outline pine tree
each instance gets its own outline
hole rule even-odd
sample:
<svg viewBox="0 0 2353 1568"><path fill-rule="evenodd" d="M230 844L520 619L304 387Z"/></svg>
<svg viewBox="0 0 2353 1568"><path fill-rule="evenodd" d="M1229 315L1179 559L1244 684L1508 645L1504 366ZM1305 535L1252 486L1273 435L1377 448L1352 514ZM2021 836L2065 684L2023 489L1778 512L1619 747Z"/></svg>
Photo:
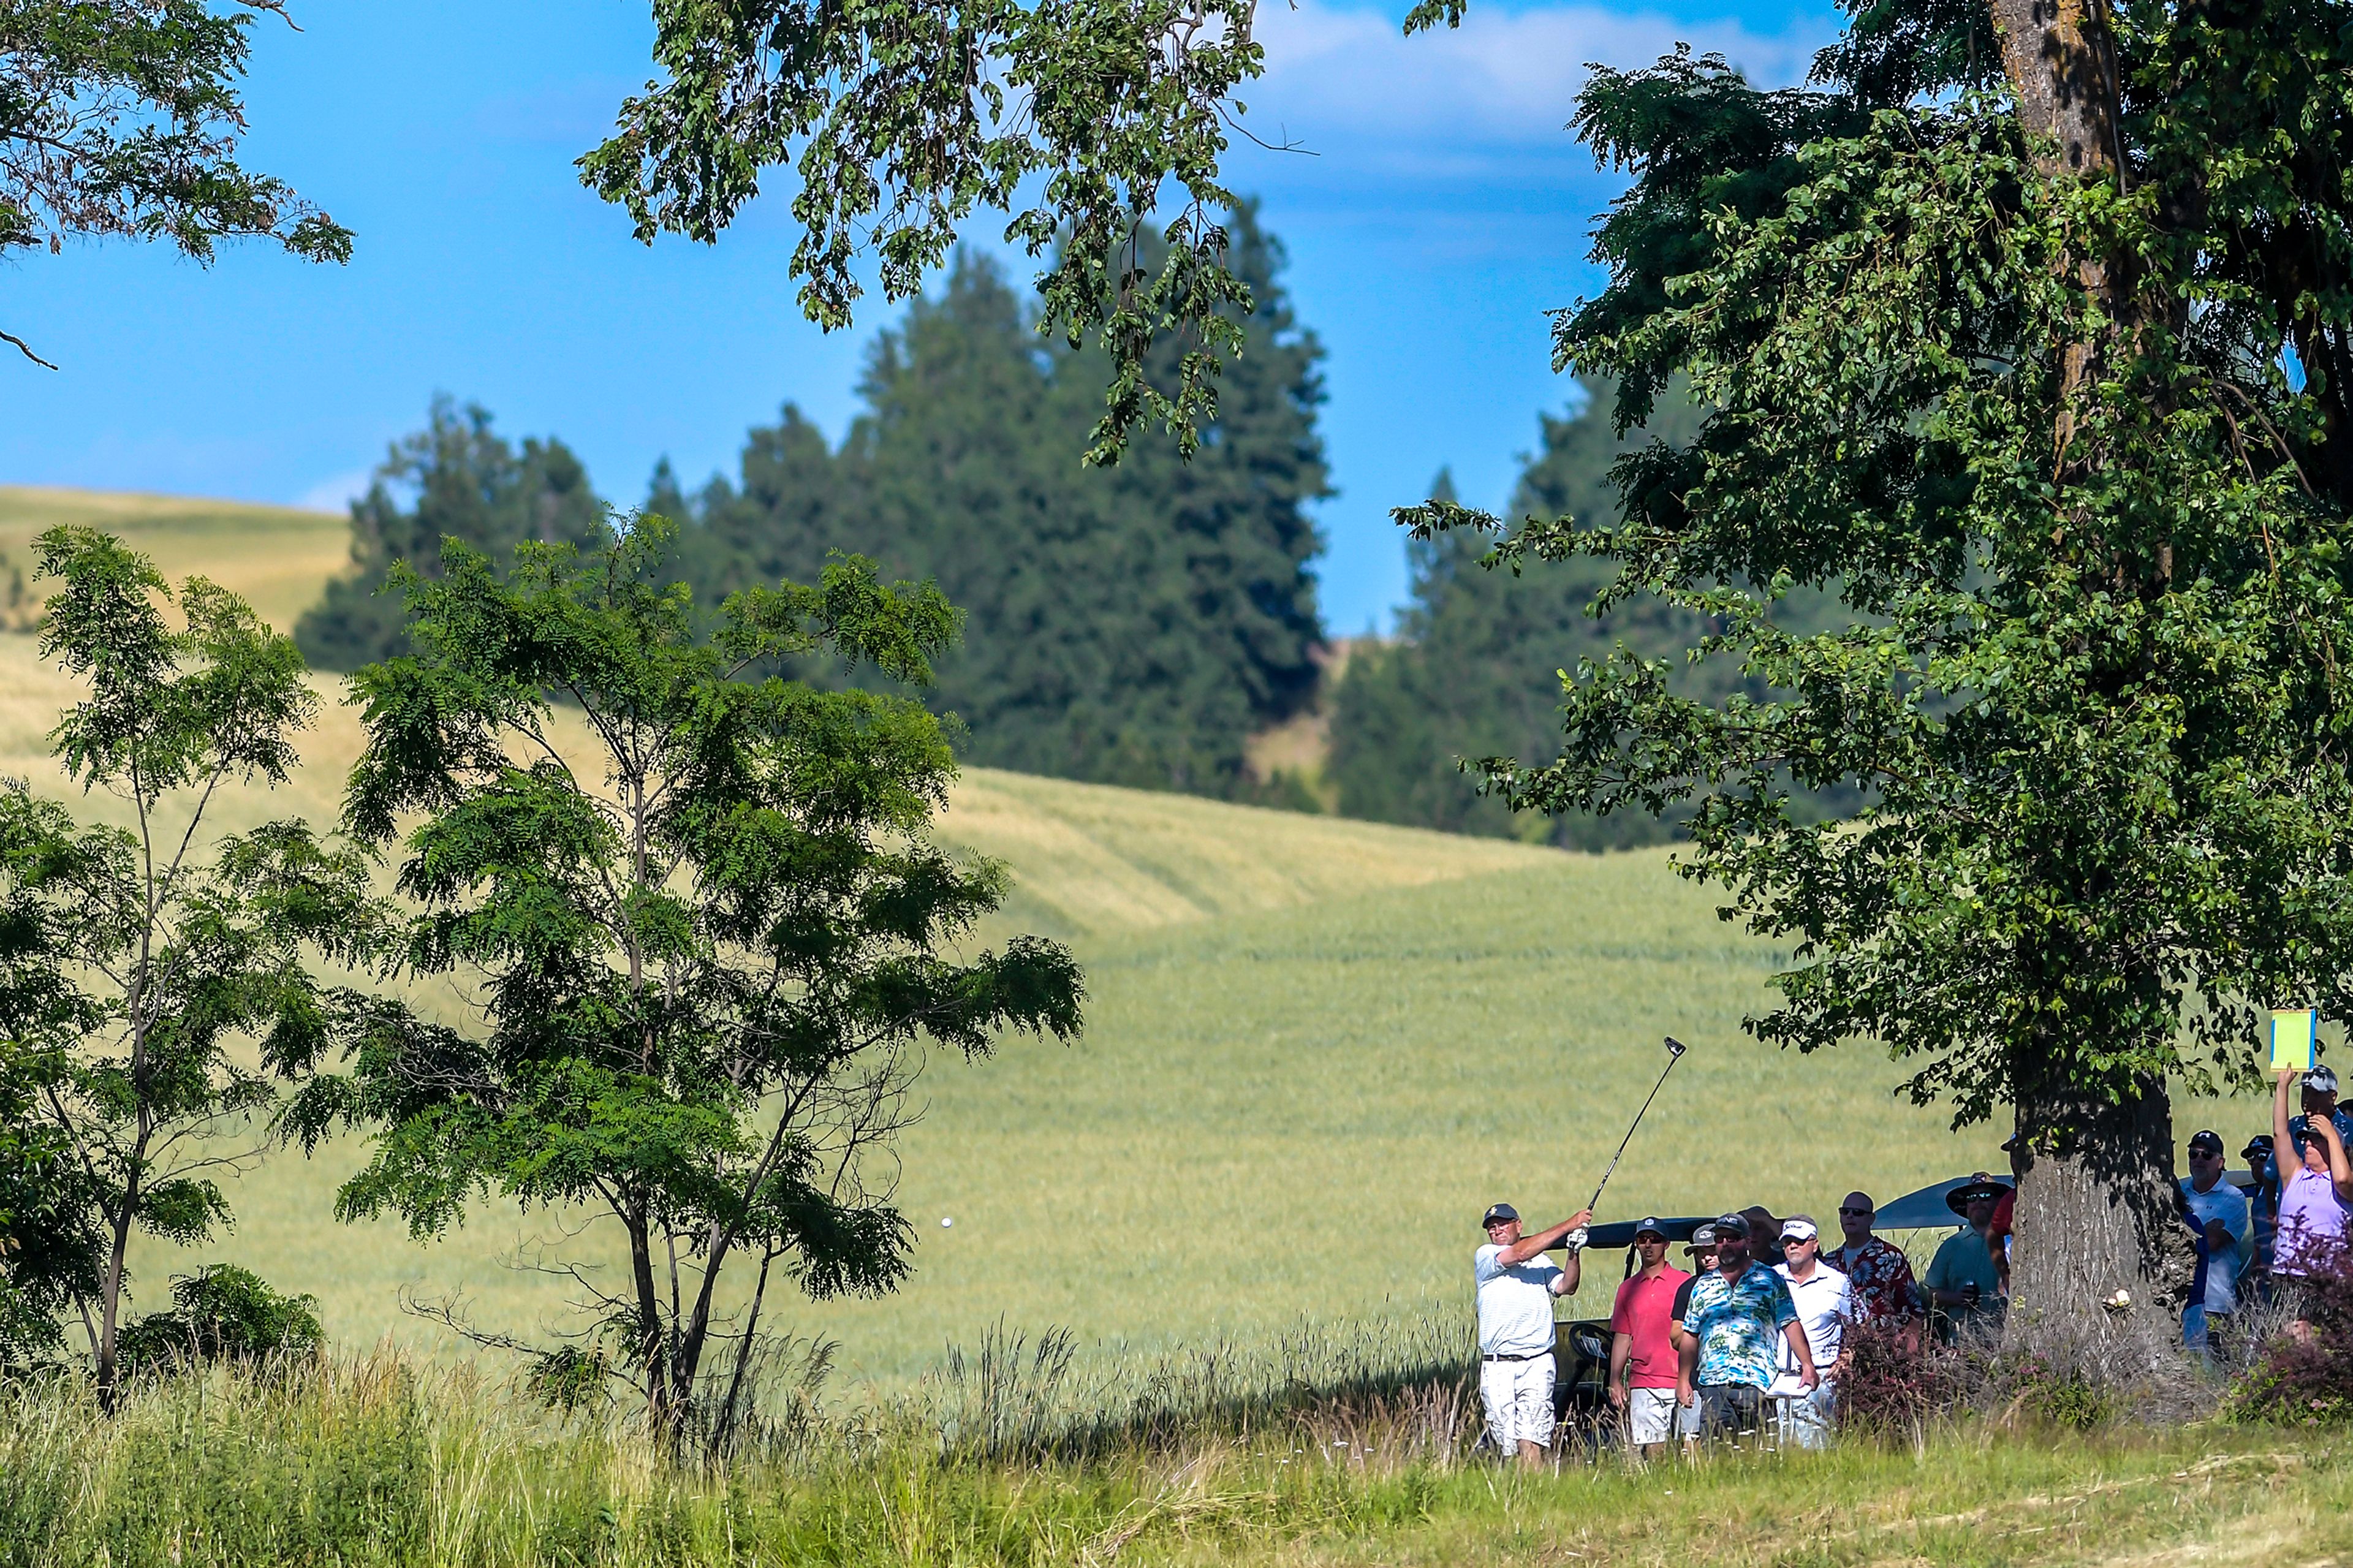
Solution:
<svg viewBox="0 0 2353 1568"><path fill-rule="evenodd" d="M329 584L322 601L301 616L293 635L308 660L316 668L346 672L408 650L406 613L396 596L384 593L393 565L406 562L427 578L438 578L444 539L454 538L501 562L525 539L592 547L607 537L606 508L592 490L582 462L558 439L526 438L519 450L492 430L492 416L477 405L460 411L444 395L431 404L427 427L394 445L365 495L352 503L352 570ZM405 489L415 498L405 509L397 496Z"/></svg>
<svg viewBox="0 0 2353 1568"><path fill-rule="evenodd" d="M1305 507L1327 489L1316 427L1321 347L1296 322L1280 285L1281 248L1247 206L1234 217L1235 250L1252 279L1257 308L1242 322L1247 351L1229 368L1219 416L1189 462L1166 447L1140 442L1116 468L1086 468L1079 459L1110 368L1102 355L1044 342L994 264L965 254L936 296L915 301L902 325L880 336L860 389L867 408L837 454L794 408L746 443L738 483L719 479L690 498L668 473L659 475L647 509L692 518L680 557L703 601L764 574L812 575L835 548L870 554L891 574L934 580L968 615L965 646L942 660L934 699L964 721L971 761L1024 771L1226 795L1247 791L1241 743L1251 731L1287 720L1313 699L1320 628L1308 563L1320 544Z"/></svg>
<svg viewBox="0 0 2353 1568"><path fill-rule="evenodd" d="M1355 654L1333 698L1332 747L1328 768L1344 815L1458 831L1520 836L1578 848L1617 847L1660 841L1672 826L1642 813L1514 817L1500 800L1480 794L1481 775L1461 766L1492 755L1549 761L1559 746L1560 670L1576 671L1581 659L1604 658L1620 639L1652 658L1679 658L1706 633L1704 619L1655 600L1631 602L1598 619L1587 613L1612 575L1592 561L1530 562L1520 572L1486 566L1493 536L1466 528L1409 542L1413 599L1401 615L1395 642ZM1572 416L1540 416L1543 448L1522 470L1507 516L1569 519L1584 529L1615 517L1618 508L1608 480L1610 465L1631 446L1651 438L1686 438L1698 416L1685 401L1669 401L1644 432L1620 438L1609 427L1610 385L1588 381L1581 406ZM1441 472L1430 492L1435 503L1457 502L1450 473Z"/></svg>

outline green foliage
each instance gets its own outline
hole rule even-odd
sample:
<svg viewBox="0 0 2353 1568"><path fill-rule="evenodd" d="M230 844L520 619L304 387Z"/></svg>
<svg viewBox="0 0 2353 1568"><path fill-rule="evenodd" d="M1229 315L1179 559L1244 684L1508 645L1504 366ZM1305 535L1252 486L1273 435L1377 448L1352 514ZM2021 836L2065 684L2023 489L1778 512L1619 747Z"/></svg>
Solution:
<svg viewBox="0 0 2353 1568"><path fill-rule="evenodd" d="M1507 559L1607 559L1619 570L1604 609L1651 594L1716 623L1703 652L1763 689L1715 707L1677 690L1668 666L1627 648L1585 666L1568 689L1563 746L1547 764L1487 763L1487 783L1515 809L1690 811L1688 873L1729 889L1726 914L1793 948L1776 1007L1748 1024L1760 1038L1808 1051L1868 1037L1911 1063L1910 1095L1949 1103L1962 1126L2010 1110L2022 1140L2020 1225L2055 1239L2024 1258L2010 1331L2042 1343L2120 1279L2133 1284L2135 1333L2162 1334L2189 1273L2172 1188L2169 1083L2247 1085L2262 1010L2292 998L2353 1011L2353 770L2348 769L2348 404L2353 269L2345 187L2317 174L2292 122L2327 147L2353 133L2353 39L2294 5L2248 6L2226 24L2192 8L2130 7L2082 23L2076 72L2113 53L2126 87L2118 106L2044 79L2067 62L2014 36L2012 96L1980 90L2003 67L1974 10L1918 0L1864 8L1809 89L1759 94L1720 60L1680 53L1644 71L1597 70L1579 97L1577 133L1637 177L1596 233L1609 287L1556 320L1556 359L1620 380L1619 424L1639 422L1673 376L1709 412L1692 439L1631 451L1613 469L1625 516L1602 529L1528 525L1503 545ZM1799 587L1834 591L1845 623L1808 630L1778 614ZM1840 788L1869 800L1852 822L1825 826L1796 809L1800 792ZM2047 7L2016 6L2005 32L2055 25ZM1404 520L1429 534L1462 521L1432 510ZM2055 129L2079 151L2093 148L2074 168L2051 153Z"/></svg>
<svg viewBox="0 0 2353 1568"><path fill-rule="evenodd" d="M126 1248L134 1229L177 1243L203 1240L228 1214L215 1173L240 1163L235 1142L332 1036L336 997L311 975L311 956L349 965L368 960L383 930L362 854L317 838L300 822L274 822L219 841L208 860L195 853L208 802L224 781L282 782L297 759L291 738L315 708L292 643L261 625L242 600L196 577L174 593L147 559L91 529L57 528L38 539L42 575L53 581L41 650L90 688L52 732L52 749L70 777L121 797L136 827L85 826L16 780L0 788L0 1092L21 1112L0 1179L10 1205L36 1305L51 1310L69 1300L95 1330L92 1352L101 1394L112 1397Z"/></svg>
<svg viewBox="0 0 2353 1568"><path fill-rule="evenodd" d="M855 267L871 247L889 299L913 298L947 258L962 221L981 207L1012 212L1005 237L1050 262L1040 279L1044 330L1075 348L1091 340L1108 358L1113 376L1094 437L1098 458L1117 452L1138 420L1159 417L1178 432L1187 455L1218 406L1214 378L1226 361L1242 354L1251 288L1217 217L1236 205L1217 167L1236 113L1229 92L1264 68L1250 7L1229 0L1155 0L1113 8L987 1L952 6L903 0L870 11L813 11L779 0L759 0L723 14L691 0L657 0L654 60L667 77L623 103L616 133L580 161L584 184L628 210L643 242L666 230L710 243L757 192L765 168L790 162L798 183L792 209L804 232L792 263L804 314L829 330L847 325L860 290ZM1163 192L1175 186L1175 218L1155 220Z"/></svg>
<svg viewBox="0 0 2353 1568"><path fill-rule="evenodd" d="M198 263L210 262L221 239L265 237L306 260L343 262L349 258L353 235L276 178L247 171L235 159L246 122L239 85L250 50L249 30L257 13L284 14L280 0L237 0L217 6L206 0L11 0L0 16L0 256L40 247L58 253L68 240L119 237L164 241ZM26 357L47 365L20 337L0 331Z"/></svg>
<svg viewBox="0 0 2353 1568"><path fill-rule="evenodd" d="M396 1212L420 1238L447 1230L484 1187L536 1205L609 1213L626 1239L626 1279L574 1271L589 1316L571 1342L638 1381L657 1423L671 1433L706 1414L723 1432L733 1411L697 1412L706 1350L722 1338L720 1280L732 1257L776 1267L811 1298L889 1292L908 1272L909 1224L889 1201L888 1153L927 1041L981 1058L1003 1028L1074 1036L1083 987L1066 951L1028 937L960 963L944 954L1004 897L1002 868L957 859L926 836L955 768L936 720L906 697L742 677L745 668L828 652L920 687L957 616L934 586L883 585L862 559L832 562L817 586L747 587L728 598L714 637L703 637L685 585L658 580L673 526L641 517L603 552L526 543L506 578L479 552L452 543L439 580L398 568L417 655L364 668L351 683L368 739L345 796L348 828L371 845L406 836L398 886L416 904L405 955L416 973L480 976L480 1037L427 1021L388 1000L352 1004L352 1073L308 1082L290 1108L286 1132L311 1146L339 1120L367 1127L373 1152L337 1199L344 1218ZM558 698L587 725L593 766L577 772L552 731ZM566 1390L584 1361L557 1366Z"/></svg>
<svg viewBox="0 0 2353 1568"><path fill-rule="evenodd" d="M969 617L964 645L941 658L936 699L969 728L971 761L1029 772L1224 795L1246 793L1241 743L1248 733L1293 716L1312 699L1320 630L1307 562L1320 546L1304 505L1327 491L1315 424L1320 346L1296 325L1279 282L1281 249L1245 205L1234 219L1237 263L1259 305L1239 320L1249 352L1227 372L1219 410L1189 463L1161 447L1138 448L1113 470L1084 469L1072 459L1108 368L1101 353L1041 349L1014 295L985 259L961 258L939 298L916 301L902 327L880 338L861 389L868 406L838 454L789 406L776 427L754 431L742 456L740 484L716 480L691 500L659 475L648 510L692 519L681 562L703 599L780 575L814 576L832 549L856 547L893 574L934 579Z"/></svg>
<svg viewBox="0 0 2353 1568"><path fill-rule="evenodd" d="M1592 849L1654 842L1668 837L1668 826L1644 813L1515 817L1458 763L1496 756L1547 762L1559 747L1560 671L1622 643L1651 658L1675 658L1700 642L1708 623L1686 611L1649 597L1623 603L1599 619L1585 613L1610 584L1609 569L1591 561L1516 563L1525 569L1493 570L1489 538L1474 528L1454 528L1409 543L1413 600L1400 616L1396 644L1355 652L1332 699L1330 777L1344 815L1459 831L1542 836L1556 845ZM1610 464L1641 435L1619 436L1610 426L1611 385L1588 381L1583 405L1569 418L1542 417L1543 449L1524 470L1508 512L1514 518L1568 519L1576 528L1590 528L1616 517L1617 499L1607 484ZM1678 397L1655 411L1648 436L1687 440L1699 414ZM1456 504L1450 477L1442 473L1432 486L1432 505ZM1720 678L1707 697L1729 695Z"/></svg>
<svg viewBox="0 0 2353 1568"><path fill-rule="evenodd" d="M248 1363L316 1359L323 1347L323 1332L316 1312L316 1297L282 1295L249 1270L221 1263L174 1279L171 1288L174 1308L147 1314L124 1326L117 1347L125 1373L166 1370L214 1362Z"/></svg>
<svg viewBox="0 0 2353 1568"><path fill-rule="evenodd" d="M491 415L476 405L459 411L448 397L436 397L426 427L394 445L364 496L352 503L352 570L329 583L322 601L301 615L293 634L303 654L317 668L344 671L409 651L405 612L398 595L385 592L394 565L403 563L429 578L440 575L444 539L452 538L501 561L526 540L593 548L608 537L605 506L592 491L584 466L560 440L526 437L519 450L491 430ZM404 490L414 498L406 510L398 498Z"/></svg>

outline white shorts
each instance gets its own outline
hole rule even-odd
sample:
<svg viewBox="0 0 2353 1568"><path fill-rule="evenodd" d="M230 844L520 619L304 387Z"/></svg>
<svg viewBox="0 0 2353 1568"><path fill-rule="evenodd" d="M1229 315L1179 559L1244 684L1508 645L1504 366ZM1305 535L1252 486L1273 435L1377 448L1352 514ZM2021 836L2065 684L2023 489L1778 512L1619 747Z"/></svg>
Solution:
<svg viewBox="0 0 2353 1568"><path fill-rule="evenodd" d="M1670 1442L1686 1415L1695 1426L1696 1411L1683 1412L1679 1405L1675 1389L1634 1387L1629 1390L1627 1433L1629 1444L1639 1447Z"/></svg>
<svg viewBox="0 0 2353 1568"><path fill-rule="evenodd" d="M1828 1447L1835 1420L1835 1395L1833 1386L1825 1383L1808 1392L1793 1378L1778 1378L1770 1392L1775 1397L1775 1432L1783 1444L1801 1448L1817 1449Z"/></svg>
<svg viewBox="0 0 2353 1568"><path fill-rule="evenodd" d="M1511 1456L1522 1440L1549 1447L1554 1428L1553 1397L1556 1377L1555 1358L1548 1352L1525 1361L1482 1361L1480 1385L1490 1436L1501 1453Z"/></svg>

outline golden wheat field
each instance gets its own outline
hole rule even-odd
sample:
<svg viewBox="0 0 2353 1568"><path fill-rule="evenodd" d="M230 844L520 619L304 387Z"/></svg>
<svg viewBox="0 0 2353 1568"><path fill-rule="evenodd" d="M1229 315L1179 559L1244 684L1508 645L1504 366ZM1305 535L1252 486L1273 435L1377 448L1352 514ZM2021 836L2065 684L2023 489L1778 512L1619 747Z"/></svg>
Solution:
<svg viewBox="0 0 2353 1568"><path fill-rule="evenodd" d="M1012 865L1018 889L990 937L1031 929L1073 943L1092 991L1084 1039L1069 1047L1013 1039L987 1064L937 1063L923 1082L928 1113L902 1142L898 1198L921 1234L913 1283L891 1300L793 1308L797 1330L838 1339L845 1369L888 1384L906 1379L991 1329L1067 1328L1097 1354L1213 1340L1260 1341L1300 1319L1374 1319L1468 1304L1467 1264L1482 1205L1506 1196L1544 1221L1583 1201L1661 1064L1663 1033L1694 1045L1611 1183L1604 1218L1760 1203L1828 1216L1852 1185L1890 1195L1936 1177L1999 1164L1999 1130L1947 1131L1944 1114L1895 1100L1898 1068L1871 1047L1803 1059L1760 1048L1739 1032L1780 955L1716 918L1712 893L1677 879L1663 851L1594 857L974 769L958 784L942 835ZM403 1293L466 1292L485 1326L525 1328L563 1306L558 1286L511 1265L547 1244L593 1259L598 1236L557 1237L554 1218L484 1205L460 1234L421 1247L391 1224L342 1226L329 1214L333 1187L358 1157L347 1144L314 1160L277 1156L236 1184L237 1229L197 1252L151 1247L135 1259L145 1296L200 1260L227 1258L319 1298L330 1334L349 1343L387 1335L428 1345L433 1331L401 1310ZM196 570L248 595L283 628L346 558L340 517L220 503L0 489L0 548L28 567L30 533L69 518L114 529L177 575ZM0 768L61 786L41 739L72 690L22 634L0 637ZM323 708L290 786L228 800L225 828L286 813L331 819L360 735L332 678L318 678ZM1579 1300L1605 1308L1616 1263L1598 1258ZM2214 1109L2228 1138L2256 1128L2261 1106Z"/></svg>

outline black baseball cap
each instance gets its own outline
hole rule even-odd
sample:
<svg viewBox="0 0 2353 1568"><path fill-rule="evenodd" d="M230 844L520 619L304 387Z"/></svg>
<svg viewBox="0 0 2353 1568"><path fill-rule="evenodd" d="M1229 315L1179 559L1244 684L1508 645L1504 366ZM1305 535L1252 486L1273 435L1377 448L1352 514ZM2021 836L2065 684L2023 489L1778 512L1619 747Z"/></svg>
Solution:
<svg viewBox="0 0 2353 1568"><path fill-rule="evenodd" d="M1750 1222L1744 1215L1735 1212L1720 1215L1715 1222L1715 1231L1717 1237L1735 1237L1745 1239L1749 1237L1751 1229Z"/></svg>
<svg viewBox="0 0 2353 1568"><path fill-rule="evenodd" d="M1658 1216L1645 1216L1637 1223L1634 1232L1636 1239L1645 1234L1656 1235L1662 1240L1666 1240L1666 1234L1663 1223Z"/></svg>
<svg viewBox="0 0 2353 1568"><path fill-rule="evenodd" d="M2271 1134L2257 1134L2252 1138L2242 1152L2242 1157L2250 1159L2259 1156L2269 1158L2274 1151Z"/></svg>
<svg viewBox="0 0 2353 1568"><path fill-rule="evenodd" d="M1518 1221L1521 1217L1515 1208L1507 1203L1495 1203L1487 1208L1482 1218L1481 1228L1484 1229L1500 1222Z"/></svg>
<svg viewBox="0 0 2353 1568"><path fill-rule="evenodd" d="M2211 1130L2200 1130L2190 1137L2188 1143L2189 1152L2192 1153L2204 1153L2220 1156L2225 1152L2224 1144L2218 1133Z"/></svg>

